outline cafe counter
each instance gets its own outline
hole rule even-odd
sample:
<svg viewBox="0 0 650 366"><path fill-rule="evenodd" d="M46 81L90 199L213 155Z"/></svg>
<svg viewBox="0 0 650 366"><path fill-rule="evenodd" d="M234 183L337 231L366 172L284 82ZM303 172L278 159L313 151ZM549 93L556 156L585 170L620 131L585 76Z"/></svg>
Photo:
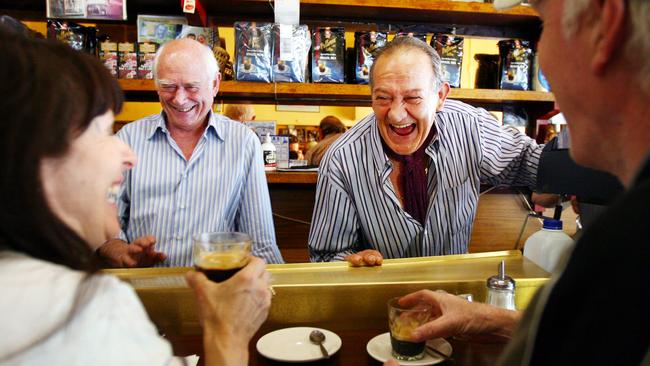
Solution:
<svg viewBox="0 0 650 366"><path fill-rule="evenodd" d="M484 301L486 297L486 278L496 274L500 261L504 259L507 274L516 280L516 305L518 309L525 309L536 290L547 281L549 274L522 256L518 250L459 255L385 260L381 267L351 267L345 262L269 265L268 270L272 274L274 295L268 319L257 334L255 339L270 331L282 328L300 326L321 327L338 333L342 336L344 344L343 350L350 356L361 357L362 364L366 358L365 343L369 337L387 331L386 301L391 297L400 296L421 289L441 289L454 294L472 294L475 301ZM201 353L200 330L194 297L185 282L183 275L190 268L107 269L133 286L152 320L173 344L176 353ZM251 358L252 364L266 364L263 357L254 352L253 342ZM349 359L335 359L332 364L353 364ZM462 344L455 344L455 348L467 346Z"/></svg>

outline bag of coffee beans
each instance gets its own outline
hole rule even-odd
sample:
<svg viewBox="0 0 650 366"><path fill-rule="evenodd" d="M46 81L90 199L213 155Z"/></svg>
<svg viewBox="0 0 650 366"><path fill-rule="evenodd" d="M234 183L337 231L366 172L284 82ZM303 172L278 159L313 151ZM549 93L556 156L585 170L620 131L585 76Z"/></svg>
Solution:
<svg viewBox="0 0 650 366"><path fill-rule="evenodd" d="M516 90L532 90L531 78L533 69L533 52L530 46L530 42L524 40L515 39L511 40L505 40L498 42L501 66L500 86L501 89Z"/></svg>
<svg viewBox="0 0 650 366"><path fill-rule="evenodd" d="M355 32L355 82L359 84L367 84L369 80L370 69L374 61L375 56L378 50L382 48L386 44L387 36L385 33L372 31L368 32Z"/></svg>
<svg viewBox="0 0 650 366"><path fill-rule="evenodd" d="M272 78L271 65L272 45L271 38L272 23L242 22L235 22L234 26L235 32L235 80L246 81L271 82Z"/></svg>
<svg viewBox="0 0 650 366"><path fill-rule="evenodd" d="M401 31L396 34L396 37L400 37L405 36L418 38L419 39L426 43L426 33L422 33L407 31Z"/></svg>
<svg viewBox="0 0 650 366"><path fill-rule="evenodd" d="M56 39L69 45L74 49L80 51L84 51L92 55L97 56L97 28L82 26L77 23L57 20L49 19L47 21L47 39Z"/></svg>
<svg viewBox="0 0 650 366"><path fill-rule="evenodd" d="M434 34L431 40L431 45L437 52L441 59L442 80L448 82L451 87L459 88L461 81L462 60L463 56L464 38L454 35L438 34Z"/></svg>
<svg viewBox="0 0 650 366"><path fill-rule="evenodd" d="M117 43L115 42L106 41L100 43L100 48L99 57L101 61L108 69L112 76L117 77L118 75L118 62Z"/></svg>
<svg viewBox="0 0 650 366"><path fill-rule="evenodd" d="M309 53L311 46L311 39L307 25L292 25L274 24L273 29L273 56L272 79L275 82L305 82L307 70Z"/></svg>
<svg viewBox="0 0 650 366"><path fill-rule="evenodd" d="M153 79L153 66L155 55L157 51L158 47L158 43L143 42L139 42L138 45L137 56L138 54L138 66L137 73L138 79Z"/></svg>
<svg viewBox="0 0 650 366"><path fill-rule="evenodd" d="M119 72L118 78L123 79L137 79L138 63L138 57L135 48L135 44L130 42L124 42L118 44Z"/></svg>
<svg viewBox="0 0 650 366"><path fill-rule="evenodd" d="M311 81L317 83L345 83L345 73L344 69L345 63L345 33L343 28L319 27L312 32L312 68Z"/></svg>

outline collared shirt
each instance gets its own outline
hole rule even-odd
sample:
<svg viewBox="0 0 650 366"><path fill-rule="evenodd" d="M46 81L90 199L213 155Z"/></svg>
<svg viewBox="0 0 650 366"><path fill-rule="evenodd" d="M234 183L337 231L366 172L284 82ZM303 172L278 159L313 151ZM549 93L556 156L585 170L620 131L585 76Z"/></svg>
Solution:
<svg viewBox="0 0 650 366"><path fill-rule="evenodd" d="M309 238L310 257L312 261L342 260L344 256L366 249L376 249L386 258L396 258L466 253L476 211L481 181L492 184L505 184L534 186L539 156L543 146L512 128L499 126L496 120L487 111L448 99L442 111L437 113L434 122L437 133L425 152L430 158L427 169L429 201L427 216L424 226L404 211L390 179L392 164L382 149L381 140L374 113L363 119L336 141L325 155L320 167L313 218Z"/></svg>
<svg viewBox="0 0 650 366"><path fill-rule="evenodd" d="M188 161L166 127L164 113L147 117L129 124L116 134L134 150L138 158L137 165L126 173L118 206L122 230L120 238L128 242L143 236L152 235L156 236L156 249L166 253L169 257L161 266L192 266L192 236L201 232L236 231L248 233L253 239L253 254L265 259L269 263L283 263L282 257L276 244L269 194L263 164L259 139L250 129L221 115L210 113L208 125Z"/></svg>

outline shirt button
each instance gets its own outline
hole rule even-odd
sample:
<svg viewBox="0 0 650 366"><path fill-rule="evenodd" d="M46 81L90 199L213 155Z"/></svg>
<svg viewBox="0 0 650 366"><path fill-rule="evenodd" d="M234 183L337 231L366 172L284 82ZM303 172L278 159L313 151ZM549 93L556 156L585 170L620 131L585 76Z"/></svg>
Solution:
<svg viewBox="0 0 650 366"><path fill-rule="evenodd" d="M181 235L177 235L176 238L176 240L181 240L182 238L182 236Z"/></svg>
<svg viewBox="0 0 650 366"><path fill-rule="evenodd" d="M187 207L184 205L180 205L179 207L180 209L184 209Z"/></svg>

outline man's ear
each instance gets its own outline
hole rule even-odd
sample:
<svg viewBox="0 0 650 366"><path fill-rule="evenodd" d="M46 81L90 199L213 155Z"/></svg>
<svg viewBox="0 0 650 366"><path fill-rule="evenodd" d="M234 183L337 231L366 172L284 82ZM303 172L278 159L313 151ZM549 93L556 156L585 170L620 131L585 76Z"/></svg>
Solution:
<svg viewBox="0 0 650 366"><path fill-rule="evenodd" d="M440 87L437 93L438 95L438 99L436 107L436 111L441 111L444 106L444 104L448 95L450 91L450 86L448 82L443 82Z"/></svg>
<svg viewBox="0 0 650 366"><path fill-rule="evenodd" d="M218 71L213 81L212 90L213 94L213 98L216 98L219 88L221 79L221 75Z"/></svg>
<svg viewBox="0 0 650 366"><path fill-rule="evenodd" d="M590 7L587 11L593 12L593 19L591 41L592 41L593 53L591 60L591 69L598 75L603 74L608 64L612 62L616 55L621 49L621 45L625 35L626 13L626 0L593 0ZM585 27L582 31L588 31Z"/></svg>

